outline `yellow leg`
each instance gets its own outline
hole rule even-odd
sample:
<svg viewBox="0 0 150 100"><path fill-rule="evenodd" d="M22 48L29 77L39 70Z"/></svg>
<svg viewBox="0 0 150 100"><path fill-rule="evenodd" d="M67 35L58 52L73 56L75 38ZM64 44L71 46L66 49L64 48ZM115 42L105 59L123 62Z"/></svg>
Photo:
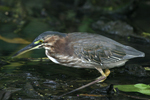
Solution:
<svg viewBox="0 0 150 100"><path fill-rule="evenodd" d="M105 69L105 75L108 76L109 76L110 72L110 70L109 69Z"/></svg>
<svg viewBox="0 0 150 100"><path fill-rule="evenodd" d="M110 70L108 69L105 70L105 74L101 68L95 67L102 75L103 76L98 77L98 79L87 84L73 90L69 92L65 93L58 97L59 98L63 96L71 93L82 89L89 86L98 82L103 82L107 77L110 73ZM100 80L102 81L99 81Z"/></svg>
<svg viewBox="0 0 150 100"><path fill-rule="evenodd" d="M102 69L98 67L94 67L101 73L102 76L98 77L98 79L102 77L103 76L105 76L106 78L98 82L103 82L105 80L110 73L110 70L109 69L105 69L105 74Z"/></svg>

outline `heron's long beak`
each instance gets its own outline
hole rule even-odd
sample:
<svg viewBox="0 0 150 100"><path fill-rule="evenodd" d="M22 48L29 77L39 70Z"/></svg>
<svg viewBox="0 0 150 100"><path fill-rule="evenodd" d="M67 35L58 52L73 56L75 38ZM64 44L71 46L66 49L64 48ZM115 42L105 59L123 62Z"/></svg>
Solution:
<svg viewBox="0 0 150 100"><path fill-rule="evenodd" d="M41 44L36 44L32 43L30 44L17 52L17 53L12 56L12 58L13 58L24 53L28 51L30 51L34 49L38 49L40 45Z"/></svg>

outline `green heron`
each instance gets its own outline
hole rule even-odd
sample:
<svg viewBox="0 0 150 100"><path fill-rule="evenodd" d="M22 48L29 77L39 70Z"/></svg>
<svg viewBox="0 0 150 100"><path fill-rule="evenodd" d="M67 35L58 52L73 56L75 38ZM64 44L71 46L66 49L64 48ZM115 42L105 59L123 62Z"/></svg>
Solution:
<svg viewBox="0 0 150 100"><path fill-rule="evenodd" d="M35 49L44 48L47 56L50 60L57 64L60 64L66 66L78 68L93 68L98 70L104 78L101 82L106 79L110 72L109 69L112 68L121 66L125 64L128 60L129 59L137 57L144 57L145 55L144 53L133 48L129 46L126 46L115 41L109 38L105 37L101 35L85 33L76 32L68 34L52 31L48 31L41 34L30 44L16 53L14 56L16 56L31 50ZM102 69L106 69L106 70L105 74Z"/></svg>

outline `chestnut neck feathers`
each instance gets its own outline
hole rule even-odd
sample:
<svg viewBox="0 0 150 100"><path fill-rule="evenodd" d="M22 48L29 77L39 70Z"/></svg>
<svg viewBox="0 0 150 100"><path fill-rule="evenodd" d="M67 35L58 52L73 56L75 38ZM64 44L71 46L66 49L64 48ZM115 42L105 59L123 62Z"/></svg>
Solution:
<svg viewBox="0 0 150 100"><path fill-rule="evenodd" d="M69 45L70 40L69 40L68 36L63 37L57 36L59 35L56 35L49 37L47 39L46 38L44 42L45 46L44 44L46 50L47 48L49 53L50 51L50 54L55 53L56 54L67 55L72 56L73 54L73 48L70 46Z"/></svg>

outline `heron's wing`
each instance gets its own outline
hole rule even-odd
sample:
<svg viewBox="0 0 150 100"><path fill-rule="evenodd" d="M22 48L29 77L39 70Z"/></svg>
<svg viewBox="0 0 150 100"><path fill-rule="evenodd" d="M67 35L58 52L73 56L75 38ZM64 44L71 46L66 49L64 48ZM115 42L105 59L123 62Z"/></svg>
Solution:
<svg viewBox="0 0 150 100"><path fill-rule="evenodd" d="M121 60L123 60L123 58L126 54L122 48L118 46L114 45L111 45L111 47L108 46L107 43L103 44L97 43L99 44L90 42L88 43L83 43L85 42L81 43L80 45L74 45L74 51L75 55L79 56L78 57L88 61L91 61L97 63L110 63L115 62ZM107 45L106 47L105 44L106 45Z"/></svg>
<svg viewBox="0 0 150 100"><path fill-rule="evenodd" d="M103 36L99 35L87 34L75 33L70 36L72 40L73 41L69 44L73 46L74 50L74 54L80 58L81 58L88 61L99 63L105 63L105 64L114 62L122 60L130 59L136 57L142 57L143 55L143 53L131 47L127 46L125 46L113 40Z"/></svg>

